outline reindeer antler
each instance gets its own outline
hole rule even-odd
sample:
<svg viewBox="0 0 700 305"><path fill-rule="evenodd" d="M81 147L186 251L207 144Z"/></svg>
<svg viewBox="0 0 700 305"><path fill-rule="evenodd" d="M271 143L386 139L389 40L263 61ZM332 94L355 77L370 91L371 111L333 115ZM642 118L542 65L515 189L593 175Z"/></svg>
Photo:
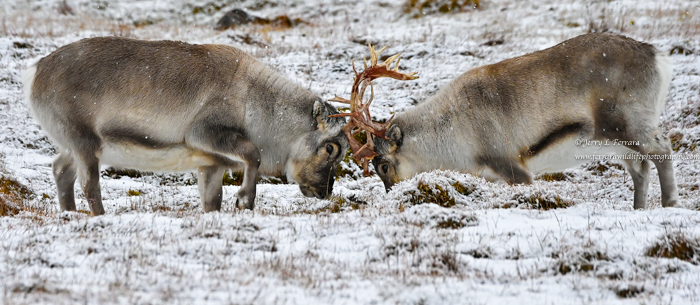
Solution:
<svg viewBox="0 0 700 305"><path fill-rule="evenodd" d="M349 100L336 96L329 101L332 101L350 104L350 112L333 115L329 117L341 117L346 116L350 118L349 123L341 129L346 135L354 155L355 160L363 165L363 174L368 177L369 173L368 166L370 160L378 155L374 150L374 144L371 135L367 134L367 143L361 146L359 142L355 139L354 134L364 131L381 138L386 139L385 134L393 119L393 116L383 124L372 121L369 111L369 107L373 101L374 92L372 80L383 77L388 77L400 80L410 80L417 79L416 72L408 73L403 73L399 72L400 53L392 56L380 64L377 63L379 55L387 48L386 46L376 53L374 48L370 43L370 66L368 67L365 59L363 57L364 71L358 74L353 61L352 66L355 73L355 77L351 92L351 96ZM363 104L363 96L368 85L370 86L371 92L369 100ZM389 66L396 60L394 70Z"/></svg>

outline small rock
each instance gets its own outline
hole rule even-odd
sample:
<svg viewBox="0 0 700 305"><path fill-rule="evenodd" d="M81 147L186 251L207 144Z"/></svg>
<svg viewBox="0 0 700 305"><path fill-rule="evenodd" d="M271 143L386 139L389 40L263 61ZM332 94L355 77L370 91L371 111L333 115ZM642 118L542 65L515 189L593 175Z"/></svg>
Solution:
<svg viewBox="0 0 700 305"><path fill-rule="evenodd" d="M225 30L227 29L261 20L261 18L251 15L244 11L240 9L233 9L224 15L217 23L215 30Z"/></svg>

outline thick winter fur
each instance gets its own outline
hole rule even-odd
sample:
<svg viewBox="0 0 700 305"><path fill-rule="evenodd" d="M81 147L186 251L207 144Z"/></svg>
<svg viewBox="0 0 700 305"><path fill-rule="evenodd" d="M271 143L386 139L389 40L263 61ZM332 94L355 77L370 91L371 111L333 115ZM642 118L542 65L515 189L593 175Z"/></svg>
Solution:
<svg viewBox="0 0 700 305"><path fill-rule="evenodd" d="M75 210L73 183L78 176L93 214L103 214L99 182L99 164L150 171L178 171L197 170L204 211L220 210L221 205L222 177L225 169L244 170L244 182L236 196L237 205L252 209L256 192L256 180L260 174L274 175L286 172L288 179L297 182L305 196L325 197L331 193L336 168L349 145L340 130L345 123L343 119L327 118L338 111L314 94L296 85L237 49L222 45L195 45L172 41L143 41L112 37L83 39L62 47L27 69L24 78L29 103L36 119L60 151L53 168L62 210Z"/></svg>
<svg viewBox="0 0 700 305"><path fill-rule="evenodd" d="M408 178L418 172L436 169L453 169L511 183L531 183L533 174L558 171L590 161L584 158L577 159L576 155L605 154L662 157L672 153L669 139L660 133L658 126L672 74L670 59L652 46L626 37L610 34L587 34L565 41L551 48L467 71L429 100L396 117L388 133L390 141L377 140L377 150L380 156L374 159L374 164L387 189L400 180ZM634 184L634 208L643 208L646 202L650 160L624 160ZM654 159L660 178L663 206L674 206L678 199L672 160Z"/></svg>

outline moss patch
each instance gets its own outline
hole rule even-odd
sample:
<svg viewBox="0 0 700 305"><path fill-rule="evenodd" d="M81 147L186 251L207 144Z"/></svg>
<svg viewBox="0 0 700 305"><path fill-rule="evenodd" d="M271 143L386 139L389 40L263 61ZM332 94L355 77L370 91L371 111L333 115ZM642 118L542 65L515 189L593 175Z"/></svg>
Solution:
<svg viewBox="0 0 700 305"><path fill-rule="evenodd" d="M440 206L448 208L456 205L455 198L450 194L448 190L442 188L441 186L437 185L432 186L421 181L418 185L417 189L406 193L411 196L409 201L412 205L416 205L424 203L434 203Z"/></svg>
<svg viewBox="0 0 700 305"><path fill-rule="evenodd" d="M271 176L267 176L261 177L258 181L259 183L272 184L288 184L287 180L286 175L280 174L281 175Z"/></svg>
<svg viewBox="0 0 700 305"><path fill-rule="evenodd" d="M361 165L359 165L354 161L352 152L351 150L347 150L346 154L342 162L338 165L337 170L336 181L343 177L349 178L355 180L362 178L363 176ZM370 176L375 172L370 169Z"/></svg>
<svg viewBox="0 0 700 305"><path fill-rule="evenodd" d="M473 186L465 186L459 182L456 182L450 185L453 187L454 187L457 192L465 196L467 196L475 192L476 190L477 189Z"/></svg>
<svg viewBox="0 0 700 305"><path fill-rule="evenodd" d="M334 195L327 201L331 202L329 204L320 208L315 209L307 211L304 213L315 214L338 213L345 211L352 210L356 210L362 208L366 203L360 200L358 200L353 196L346 198Z"/></svg>
<svg viewBox="0 0 700 305"><path fill-rule="evenodd" d="M520 194L516 194L512 199L516 201L518 205L525 204L531 209L546 210L562 208L567 208L574 205L573 203L558 196L544 196L540 194L526 195ZM513 207L506 204L502 207L506 208Z"/></svg>
<svg viewBox="0 0 700 305"><path fill-rule="evenodd" d="M569 176L563 173L546 173L548 174L543 174L538 176L537 179L551 182L556 181L565 181L569 180Z"/></svg>
<svg viewBox="0 0 700 305"><path fill-rule="evenodd" d="M232 185L239 186L242 184L243 180L243 173L241 172L234 172L226 171L224 174L223 179L222 181L224 186L230 186Z"/></svg>

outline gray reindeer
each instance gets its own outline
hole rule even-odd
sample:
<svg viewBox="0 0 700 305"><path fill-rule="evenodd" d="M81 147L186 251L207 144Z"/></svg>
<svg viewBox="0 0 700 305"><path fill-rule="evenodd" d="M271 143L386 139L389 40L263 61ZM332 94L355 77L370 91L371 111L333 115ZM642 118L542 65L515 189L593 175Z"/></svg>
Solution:
<svg viewBox="0 0 700 305"><path fill-rule="evenodd" d="M663 207L673 206L679 201L672 160L667 160L672 152L669 139L659 132L659 121L672 75L671 59L651 45L618 35L599 33L578 36L548 49L469 70L442 89L432 98L397 116L388 128L379 131L375 140L370 146L377 152L369 155L388 192L394 184L419 172L437 169L450 169L482 176L491 180L503 180L509 183L532 183L532 174L560 171L590 161L585 158L592 155L621 155L634 184L634 209L644 208L646 203L651 161L655 164L659 174Z"/></svg>
<svg viewBox="0 0 700 305"><path fill-rule="evenodd" d="M61 210L75 211L74 186L77 174L93 215L104 214L99 183L99 164L150 171L197 171L199 190L204 211L220 210L222 199L222 177L226 169L243 170L243 183L236 196L237 207L254 208L257 176L285 173L289 180L297 182L304 196L324 198L331 194L337 166L344 156L349 144L341 130L345 123L343 118L328 117L338 111L314 94L293 83L236 48L222 45L196 45L172 41L144 41L112 37L86 39L64 46L27 68L23 77L28 102L36 120L60 151L53 167Z"/></svg>

